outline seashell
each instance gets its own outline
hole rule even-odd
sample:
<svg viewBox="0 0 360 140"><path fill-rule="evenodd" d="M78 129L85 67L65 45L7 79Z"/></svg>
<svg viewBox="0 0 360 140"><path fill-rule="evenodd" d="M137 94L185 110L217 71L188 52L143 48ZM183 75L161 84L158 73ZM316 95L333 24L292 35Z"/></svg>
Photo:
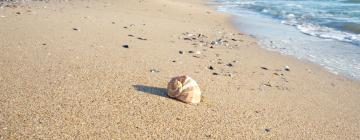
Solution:
<svg viewBox="0 0 360 140"><path fill-rule="evenodd" d="M173 77L168 84L167 88L169 97L174 98L186 103L191 103L196 104L200 102L201 100L201 93L200 88L196 82L196 81L191 78L188 76L176 76L178 77Z"/></svg>

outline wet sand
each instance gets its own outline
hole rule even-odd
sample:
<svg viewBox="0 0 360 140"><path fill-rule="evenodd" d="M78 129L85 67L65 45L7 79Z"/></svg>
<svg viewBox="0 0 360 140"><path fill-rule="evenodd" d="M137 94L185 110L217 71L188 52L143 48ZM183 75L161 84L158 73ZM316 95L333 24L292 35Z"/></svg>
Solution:
<svg viewBox="0 0 360 140"><path fill-rule="evenodd" d="M15 6L2 7L0 11L0 139L169 139L354 139L360 139L360 83L330 73L318 66L260 48L254 39L237 31L229 21L230 15L219 13L204 5L204 0L152 0L126 1L104 0L90 1L39 2L31 2ZM203 101L197 105L189 105L166 97L166 86L169 79L178 75L189 75L198 82L203 93Z"/></svg>

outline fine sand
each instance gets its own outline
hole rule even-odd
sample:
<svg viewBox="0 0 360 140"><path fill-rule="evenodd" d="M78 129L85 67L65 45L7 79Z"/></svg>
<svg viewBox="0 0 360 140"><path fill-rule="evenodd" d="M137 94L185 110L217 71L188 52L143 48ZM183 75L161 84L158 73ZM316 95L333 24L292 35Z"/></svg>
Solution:
<svg viewBox="0 0 360 140"><path fill-rule="evenodd" d="M0 11L0 139L186 139L360 139L360 83L330 73L315 65L261 49L252 37L239 33L229 22L230 16L215 11L199 0L84 0L29 2L15 6L2 4ZM189 105L166 97L166 86L169 79L178 75L189 75L198 82L203 93L203 101L197 105ZM284 66L289 66L290 71L285 71ZM122 46L127 44L128 48Z"/></svg>

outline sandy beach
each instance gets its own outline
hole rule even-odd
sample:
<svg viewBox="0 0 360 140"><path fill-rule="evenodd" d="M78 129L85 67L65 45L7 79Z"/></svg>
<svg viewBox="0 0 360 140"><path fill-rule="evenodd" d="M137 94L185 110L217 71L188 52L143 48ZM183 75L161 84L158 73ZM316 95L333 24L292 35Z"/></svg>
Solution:
<svg viewBox="0 0 360 140"><path fill-rule="evenodd" d="M335 75L316 65L274 52L267 51L259 46L255 39L238 31L231 23L231 15L217 12L201 0L80 0L72 1L35 1L12 5L2 4L0 10L0 139L328 139L360 139L360 82ZM203 97L202 102L197 105L189 105L170 98L166 94L166 85L172 76L189 75L200 85Z"/></svg>

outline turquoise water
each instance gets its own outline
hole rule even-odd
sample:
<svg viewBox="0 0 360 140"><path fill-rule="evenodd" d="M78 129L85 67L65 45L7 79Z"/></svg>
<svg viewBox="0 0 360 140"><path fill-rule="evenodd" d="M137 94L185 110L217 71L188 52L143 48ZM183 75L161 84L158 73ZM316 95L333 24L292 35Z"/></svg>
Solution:
<svg viewBox="0 0 360 140"><path fill-rule="evenodd" d="M323 38L334 39L355 44L360 47L360 0L219 0L217 1L227 5L229 9L244 9L255 12L265 16L280 20L284 24L296 27L297 29L306 34Z"/></svg>
<svg viewBox="0 0 360 140"><path fill-rule="evenodd" d="M342 74L352 78L360 80L360 0L214 0L220 5L217 10L230 13L234 15L234 22L240 30L249 34L253 35L259 39L262 46L268 49L280 52L281 53L294 56L300 59L304 59L318 64L326 68L330 71L336 74Z"/></svg>

